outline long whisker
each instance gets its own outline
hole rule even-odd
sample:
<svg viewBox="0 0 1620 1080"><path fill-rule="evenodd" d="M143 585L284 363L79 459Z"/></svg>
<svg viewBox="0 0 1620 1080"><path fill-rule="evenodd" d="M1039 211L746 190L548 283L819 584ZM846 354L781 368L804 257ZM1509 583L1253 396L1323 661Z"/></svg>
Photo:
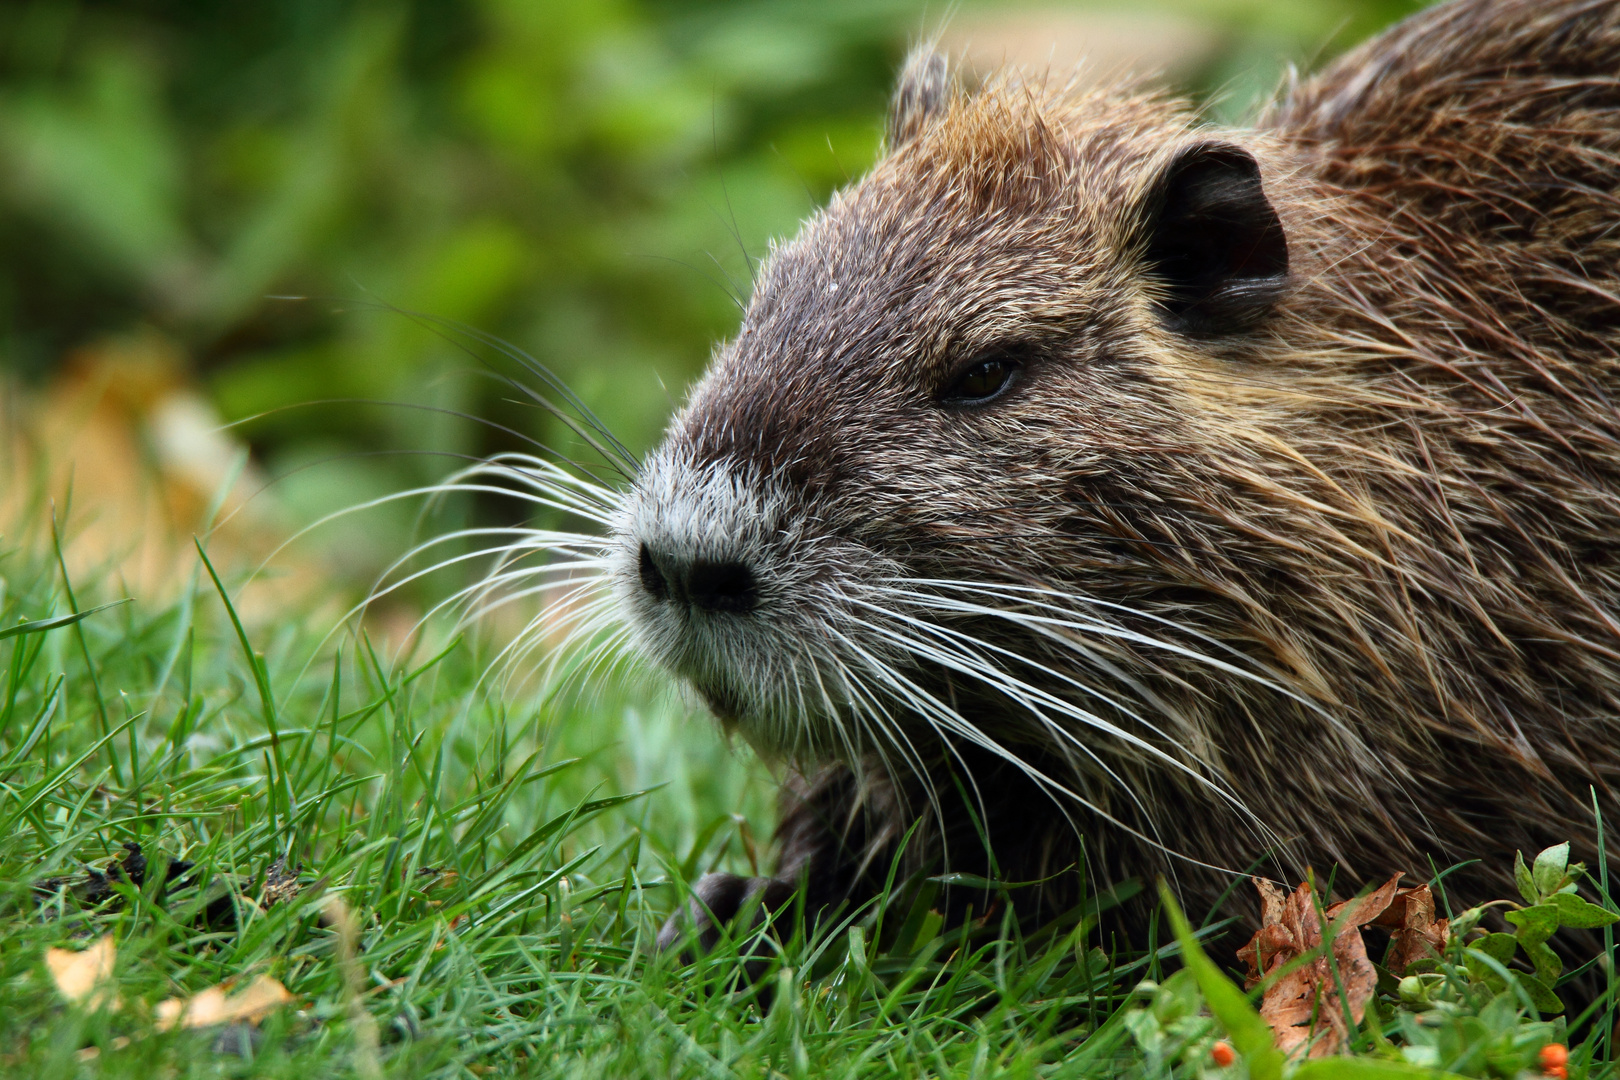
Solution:
<svg viewBox="0 0 1620 1080"><path fill-rule="evenodd" d="M937 626L898 613L885 611L889 616L898 616L915 629L935 637L949 638L962 647L955 650L909 639L905 645L943 667L962 672L997 689L1025 707L1059 743L1073 747L1102 767L1114 780L1120 780L1112 768L1108 767L1069 729L1053 721L1047 711L1074 719L1139 749L1199 784L1242 813L1268 842L1281 842L1270 827L1230 788L1212 763L1199 762L1218 773L1213 779L1156 746L1046 690L1037 687L971 650L984 649L1088 692L1111 704L1113 700L1058 670L954 628ZM1153 725L1142 721L1147 728L1175 745L1174 741ZM879 633L891 633L883 628L874 626ZM1137 715L1125 709L1126 715Z"/></svg>
<svg viewBox="0 0 1620 1080"><path fill-rule="evenodd" d="M533 356L510 342L457 321L398 307L385 301L373 300L373 306L405 316L491 369L503 382L551 414L599 453L606 462L628 480L639 472L639 462L611 431L558 376ZM572 414L529 386L491 367L486 359L465 343L464 338L491 348L515 362L557 395L573 410Z"/></svg>
<svg viewBox="0 0 1620 1080"><path fill-rule="evenodd" d="M989 606L915 590L898 589L895 595L942 610L995 617L1029 628L1067 629L1163 651L1237 677L1285 697L1313 711L1340 729L1343 734L1360 741L1341 719L1315 701L1287 685L1280 676L1249 655L1194 628L1159 615L1088 596L1060 592L1049 588L992 583L974 583L937 579L916 579L908 584L1020 600L1054 615L1043 615ZM1209 655L1174 641L1154 637L1098 617L1083 617L1057 604L1057 600L1111 610L1163 625L1225 652L1260 672ZM1059 636L1054 641L1068 641Z"/></svg>
<svg viewBox="0 0 1620 1080"><path fill-rule="evenodd" d="M904 729L883 704L881 698L871 692L849 667L835 654L833 658L840 683L846 688L854 711L851 718L865 731L872 748L891 781L898 781L898 774L888 755L891 749L898 753L909 772L920 784L925 798L937 821L944 821L945 816L936 785L922 755ZM869 861L879 856L879 845L869 845L859 872L865 873ZM861 774L861 757L852 755L850 759L858 785L864 784ZM824 700L829 714L837 719L842 713L824 692ZM904 790L896 783L896 792ZM942 843L948 842L942 834Z"/></svg>
<svg viewBox="0 0 1620 1080"><path fill-rule="evenodd" d="M855 604L881 615L899 619L908 625L933 637L949 638L974 648L988 650L1048 675L1080 691L1138 722L1150 731L1173 743L1169 736L1139 713L1099 689L1027 656L1016 653L1005 647L994 644L958 628L934 624L894 609L857 600ZM1149 752L1164 752L1086 710L1081 710L1047 692L1028 688L1050 704L1061 706L1076 719ZM970 665L986 662L963 653L963 660ZM997 678L1014 678L1004 668L996 667ZM1174 760L1165 754L1167 764Z"/></svg>
<svg viewBox="0 0 1620 1080"><path fill-rule="evenodd" d="M603 649L618 649L626 632L621 627L582 654L579 647L602 633L611 623L607 599L603 598L564 618L561 623L547 618L550 607L530 621L492 660L488 670L500 672L507 685L533 653L547 644L548 631L562 630L562 638L554 644L545 663L537 674L541 684L551 687L552 695L560 691L579 677L582 669L591 667ZM573 668L568 676L558 680L556 673L566 663Z"/></svg>
<svg viewBox="0 0 1620 1080"><path fill-rule="evenodd" d="M1145 833L1013 753L913 681L890 665L884 664L850 637L838 633L840 640L876 674L883 678L891 688L917 709L919 715L943 734L955 734L1015 767L1048 792L1064 796L1098 817L1175 860L1226 874L1235 874L1240 871L1208 863L1168 847L1158 839Z"/></svg>
<svg viewBox="0 0 1620 1080"><path fill-rule="evenodd" d="M997 673L980 657L955 655L925 642L910 638L873 623L863 623L867 629L921 658L944 668L990 683L1021 705L1063 744L1087 757L1134 802L1147 818L1151 816L1132 786L1124 781L1112 767L1084 743L1052 721L1026 691L1042 696L1050 697L1013 680L993 678ZM951 725L955 726L969 723L953 707Z"/></svg>

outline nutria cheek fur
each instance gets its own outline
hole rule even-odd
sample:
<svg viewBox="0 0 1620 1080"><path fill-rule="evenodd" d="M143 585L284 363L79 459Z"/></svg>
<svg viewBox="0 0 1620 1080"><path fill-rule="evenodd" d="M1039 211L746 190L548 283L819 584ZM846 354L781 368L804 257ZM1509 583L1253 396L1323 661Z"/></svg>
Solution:
<svg viewBox="0 0 1620 1080"><path fill-rule="evenodd" d="M896 96L886 159L770 256L737 339L721 350L637 487L619 535L621 596L643 647L724 706L742 732L798 770L784 792L779 881L802 882L813 908L872 895L901 835L921 820L904 862L1048 883L1021 901L1033 917L1072 901L1081 865L1093 886L1165 873L1199 912L1250 866L1290 881L1337 863L1341 893L1392 873L1481 859L1448 882L1466 900L1511 896L1511 854L1573 837L1578 857L1596 857L1590 792L1620 822L1620 421L1611 402L1619 390L1620 4L1570 0L1464 0L1420 14L1289 92L1252 131L1209 130L1178 102L1129 87L1067 95L1013 73L967 94L928 53L912 59ZM668 579L710 564L746 568L750 605L699 604L647 591L636 568L645 547ZM738 884L717 878L699 890L723 914Z"/></svg>

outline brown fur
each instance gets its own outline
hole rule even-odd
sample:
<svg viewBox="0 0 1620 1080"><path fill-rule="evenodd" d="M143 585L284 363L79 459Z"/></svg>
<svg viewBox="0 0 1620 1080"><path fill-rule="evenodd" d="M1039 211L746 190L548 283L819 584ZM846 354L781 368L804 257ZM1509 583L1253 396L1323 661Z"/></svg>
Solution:
<svg viewBox="0 0 1620 1080"><path fill-rule="evenodd" d="M660 459L740 477L798 531L782 558L803 580L777 594L764 579L760 611L785 637L837 631L767 678L739 651L653 646L745 733L816 775L787 788L778 879L806 881L813 906L872 894L905 827L922 818L906 862L1035 881L1082 861L1095 882L1168 874L1199 913L1255 861L1287 881L1337 864L1341 893L1399 871L1481 860L1449 880L1463 902L1511 895L1512 853L1573 838L1578 858L1596 857L1590 789L1617 827L1620 823L1620 423L1611 398L1620 391L1620 4L1587 0L1462 0L1416 16L1288 93L1253 132L1209 131L1180 103L1132 89L1070 94L1012 75L972 94L902 87L891 153L768 260L743 323L672 428ZM1234 144L1252 154L1287 239L1287 290L1245 324L1196 333L1165 317L1165 289L1142 262L1159 184L1176 156L1199 143ZM1069 605L1157 643L932 608L925 617L995 646L993 661L1031 685L1095 712L1139 742L1066 721L1080 752L994 685L917 657L879 632L905 624L847 599L894 576L1042 586L1109 606ZM779 680L804 679L851 655L849 641L873 651L1091 807L1049 790L993 751L947 735L891 703L897 736L833 740L834 703L786 719ZM1023 363L1008 395L980 408L942 409L937 390L963 362L1011 345ZM724 915L737 880L713 878L701 893ZM1043 911L1073 900L1065 877L1042 890ZM1034 612L1006 594L992 606Z"/></svg>

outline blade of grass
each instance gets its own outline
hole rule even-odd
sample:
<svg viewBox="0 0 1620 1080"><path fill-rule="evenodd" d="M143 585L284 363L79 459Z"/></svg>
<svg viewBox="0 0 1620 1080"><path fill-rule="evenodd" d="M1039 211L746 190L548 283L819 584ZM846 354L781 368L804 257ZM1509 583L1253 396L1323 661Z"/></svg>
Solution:
<svg viewBox="0 0 1620 1080"><path fill-rule="evenodd" d="M269 778L272 796L269 811L271 831L275 833L275 823L278 817L289 821L297 809L282 755L276 709L273 694L264 660L253 648L228 593L199 540L194 539L194 545L221 599L253 675L261 706L261 715L270 736L270 757L276 774ZM287 837L288 844L293 844L293 838Z"/></svg>
<svg viewBox="0 0 1620 1080"><path fill-rule="evenodd" d="M1612 923L1603 927L1603 956L1607 959L1604 997L1605 1005L1603 1022L1597 1026L1596 1038L1600 1041L1595 1049L1601 1049L1601 1061L1612 1063L1614 1056L1614 1035L1616 1003L1615 935ZM1604 822L1595 785L1590 787L1596 830L1599 882L1603 903L1612 911L1616 909L1610 892Z"/></svg>
<svg viewBox="0 0 1620 1080"><path fill-rule="evenodd" d="M28 621L0 629L0 640L21 635L36 634L77 623L101 611L117 607L131 602L131 598L125 598L81 611L74 610L71 615ZM70 596L70 608L75 603Z"/></svg>
<svg viewBox="0 0 1620 1080"><path fill-rule="evenodd" d="M96 666L91 656L87 639L83 631L82 619L75 619L72 623L92 689L102 733L106 735L110 730L110 724ZM53 507L50 520L52 543L63 586L71 613L75 616L81 615L66 565L56 515ZM109 744L107 750L112 765L115 782L122 786L121 765L116 748Z"/></svg>
<svg viewBox="0 0 1620 1080"><path fill-rule="evenodd" d="M1235 1048L1243 1055L1248 1067L1250 1080L1281 1080L1284 1055L1275 1047L1270 1026L1264 1021L1241 989L1224 975L1202 949L1166 882L1161 879L1159 887L1163 910L1169 919L1185 963L1197 982L1211 1011L1225 1028Z"/></svg>

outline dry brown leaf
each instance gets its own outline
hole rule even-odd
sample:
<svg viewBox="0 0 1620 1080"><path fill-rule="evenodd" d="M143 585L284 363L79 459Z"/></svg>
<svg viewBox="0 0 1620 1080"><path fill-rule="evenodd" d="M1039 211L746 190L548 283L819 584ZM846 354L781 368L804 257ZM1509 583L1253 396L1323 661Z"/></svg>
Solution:
<svg viewBox="0 0 1620 1080"><path fill-rule="evenodd" d="M1308 1046L1309 1057L1322 1057L1338 1052L1349 1036L1344 1007L1347 999L1353 1024L1359 1024L1376 989L1377 972L1368 958L1359 928L1383 915L1397 893L1399 874L1367 896L1337 904L1323 911L1330 925L1339 926L1329 957L1321 956L1279 976L1281 969L1323 945L1323 930L1310 883L1301 884L1292 894L1262 879L1254 879L1261 896L1263 926L1237 955L1249 965L1248 987L1275 977L1261 999L1260 1014L1272 1028L1277 1047L1289 1054ZM1338 994L1342 984L1345 1000Z"/></svg>
<svg viewBox="0 0 1620 1080"><path fill-rule="evenodd" d="M66 1000L91 1009L106 1007L118 1008L120 1003L111 982L116 959L116 946L111 936L107 934L82 951L54 948L47 948L45 956L46 965L58 990Z"/></svg>
<svg viewBox="0 0 1620 1080"><path fill-rule="evenodd" d="M1404 974L1411 963L1439 955L1449 941L1449 919L1435 919L1434 899L1428 884L1398 890L1387 908L1372 923L1392 930L1392 946L1389 956L1389 968L1398 975Z"/></svg>
<svg viewBox="0 0 1620 1080"><path fill-rule="evenodd" d="M158 1005L156 1026L159 1031L166 1031L178 1025L183 1028L198 1028L243 1021L255 1024L276 1008L295 999L277 979L260 974L247 987L228 996L222 984L204 990L187 999L169 998Z"/></svg>

